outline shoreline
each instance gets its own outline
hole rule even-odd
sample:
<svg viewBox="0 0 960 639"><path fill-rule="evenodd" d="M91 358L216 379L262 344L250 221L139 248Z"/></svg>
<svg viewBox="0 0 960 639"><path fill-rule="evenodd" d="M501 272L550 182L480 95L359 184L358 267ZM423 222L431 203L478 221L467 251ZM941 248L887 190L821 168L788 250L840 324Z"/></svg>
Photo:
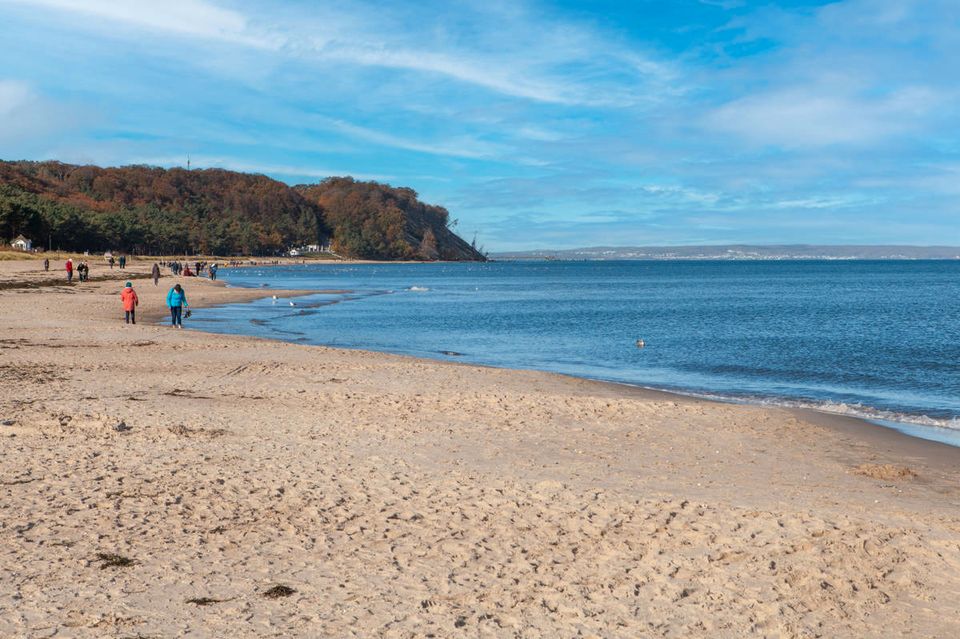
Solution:
<svg viewBox="0 0 960 639"><path fill-rule="evenodd" d="M153 325L124 326L115 282L93 282L80 286L0 291L0 456L0 636L184 636L650 636L953 636L960 632L954 608L960 589L960 457L957 450L842 418L827 424L807 412L727 404L563 375L307 345ZM192 306L200 307L264 296L262 289L240 289L202 280L187 284ZM170 277L138 285L142 318L161 311Z"/></svg>
<svg viewBox="0 0 960 639"><path fill-rule="evenodd" d="M822 422L831 424L840 423L844 420L854 420L870 428L881 429L883 433L890 431L911 440L921 440L954 449L960 449L960 443L952 443L936 436L936 430L945 427L891 419L873 418L863 415L839 413L813 406L795 406L794 402L813 401L783 397L758 398L754 400L733 396L726 396L708 391L661 388L628 382L600 379L553 371L481 364L467 361L453 361L446 359L413 355L397 352L373 350L361 347L347 348L324 344L314 344L321 347L352 351L409 357L420 360L457 363L468 366L477 366L501 370L526 370L613 385L619 387L643 390L679 398L686 398L709 402L793 411L823 418ZM342 290L325 290L268 288L280 298L350 292ZM295 344L303 344L277 336L247 336ZM248 303L269 295L260 298L222 303L214 306L225 306ZM914 435L907 431L914 429L922 432L928 428L930 436ZM197 329L214 334L222 334L215 330ZM288 291L292 294L279 294Z"/></svg>
<svg viewBox="0 0 960 639"><path fill-rule="evenodd" d="M498 370L527 370L548 375L555 375L631 389L637 389L672 398L783 410L806 416L808 420L864 437L872 437L871 432L877 430L875 443L902 442L920 441L936 445L930 451L935 454L939 447L960 450L960 444L953 444L937 439L913 435L879 422L886 421L908 427L934 430L936 426L890 420L872 419L866 416L841 414L817 408L776 403L776 397L771 404L720 395L704 397L702 392L679 389L663 389L625 382L598 379L538 369L518 369L455 361L360 348L354 349L323 345L319 345L325 348L403 357L434 362L446 362L468 366L476 366ZM186 284L196 281L234 291L244 291L243 295L230 296L230 300L212 301L196 308L225 306L248 303L276 295L280 299L349 292L343 289L288 289L233 286L225 278L214 281L199 277L173 277L164 272L164 279ZM110 269L105 261L98 265L107 273L91 278L90 282L122 281L126 279L137 281L150 279L149 268L155 260L138 258L128 262L128 269ZM45 277L43 281L11 282L0 279L0 291L66 285L62 279ZM301 265L300 258L287 258L279 264L244 264L223 268L229 272L229 268L272 268L278 266ZM367 260L316 260L307 264L357 264L380 263L389 264L401 262L379 262ZM151 310L141 315L141 319L161 323L169 314L164 310ZM277 337L255 336L248 337L298 345L302 344ZM196 331L219 335L227 335L213 330L192 329ZM36 260L24 260L22 264L35 265ZM8 260L7 267L18 262ZM800 401L781 397L782 401Z"/></svg>

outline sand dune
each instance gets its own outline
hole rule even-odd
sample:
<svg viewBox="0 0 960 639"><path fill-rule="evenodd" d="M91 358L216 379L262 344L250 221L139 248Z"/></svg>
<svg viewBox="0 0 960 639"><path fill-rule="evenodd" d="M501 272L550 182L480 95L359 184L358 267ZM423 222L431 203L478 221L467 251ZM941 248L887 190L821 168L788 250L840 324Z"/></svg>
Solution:
<svg viewBox="0 0 960 639"><path fill-rule="evenodd" d="M0 637L589 637L864 637L960 635L960 451L853 422L804 413L717 404L550 375L179 331L157 324L169 278L157 289L141 281L141 325L123 326L116 283L3 289L0 325ZM262 294L189 279L184 282L194 308Z"/></svg>

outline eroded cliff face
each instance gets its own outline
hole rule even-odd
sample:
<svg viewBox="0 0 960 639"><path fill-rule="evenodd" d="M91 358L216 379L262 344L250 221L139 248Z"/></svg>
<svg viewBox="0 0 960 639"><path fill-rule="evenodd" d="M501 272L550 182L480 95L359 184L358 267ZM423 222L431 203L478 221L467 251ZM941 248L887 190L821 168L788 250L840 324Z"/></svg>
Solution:
<svg viewBox="0 0 960 639"><path fill-rule="evenodd" d="M473 261L485 261L486 257L451 230L449 213L444 207L423 203L412 189L371 182L361 182L348 178L329 178L315 185L301 185L294 188L307 199L322 208L324 221L331 231L335 250L348 257L373 259L411 259Z"/></svg>

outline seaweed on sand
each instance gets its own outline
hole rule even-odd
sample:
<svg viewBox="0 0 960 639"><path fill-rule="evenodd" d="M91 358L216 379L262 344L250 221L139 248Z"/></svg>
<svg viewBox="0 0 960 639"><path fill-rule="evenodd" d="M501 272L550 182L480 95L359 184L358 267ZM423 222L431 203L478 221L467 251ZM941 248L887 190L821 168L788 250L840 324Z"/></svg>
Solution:
<svg viewBox="0 0 960 639"><path fill-rule="evenodd" d="M290 596L296 593L294 589L284 585L276 585L262 593L265 598L276 599Z"/></svg>
<svg viewBox="0 0 960 639"><path fill-rule="evenodd" d="M200 597L196 598L193 598L186 600L186 603L194 604L198 606L206 606L211 605L216 603L220 603L229 601L232 599L221 599L205 597Z"/></svg>
<svg viewBox="0 0 960 639"><path fill-rule="evenodd" d="M97 559L102 562L101 569L104 569L114 567L129 567L136 564L136 560L114 553L97 553Z"/></svg>

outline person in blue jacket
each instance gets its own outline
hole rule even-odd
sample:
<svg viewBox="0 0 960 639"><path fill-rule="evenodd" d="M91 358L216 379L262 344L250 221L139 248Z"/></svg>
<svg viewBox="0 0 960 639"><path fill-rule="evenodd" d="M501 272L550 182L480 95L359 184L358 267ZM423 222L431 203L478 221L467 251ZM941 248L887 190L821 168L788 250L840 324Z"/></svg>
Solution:
<svg viewBox="0 0 960 639"><path fill-rule="evenodd" d="M182 329L182 322L183 308L189 306L184 292L180 284L176 284L168 293L166 301L171 313L172 326L177 326Z"/></svg>

